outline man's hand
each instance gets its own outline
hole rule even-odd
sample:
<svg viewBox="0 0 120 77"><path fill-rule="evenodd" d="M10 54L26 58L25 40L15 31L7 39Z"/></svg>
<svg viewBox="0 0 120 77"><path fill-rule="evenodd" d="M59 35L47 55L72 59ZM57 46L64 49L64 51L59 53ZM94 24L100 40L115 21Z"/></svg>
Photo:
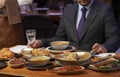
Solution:
<svg viewBox="0 0 120 77"><path fill-rule="evenodd" d="M28 42L27 46L33 48L38 48L42 46L42 41L40 40L36 40L32 43L30 43Z"/></svg>
<svg viewBox="0 0 120 77"><path fill-rule="evenodd" d="M107 52L107 49L105 47L98 43L95 43L92 47L92 52L96 51L96 53L103 53Z"/></svg>

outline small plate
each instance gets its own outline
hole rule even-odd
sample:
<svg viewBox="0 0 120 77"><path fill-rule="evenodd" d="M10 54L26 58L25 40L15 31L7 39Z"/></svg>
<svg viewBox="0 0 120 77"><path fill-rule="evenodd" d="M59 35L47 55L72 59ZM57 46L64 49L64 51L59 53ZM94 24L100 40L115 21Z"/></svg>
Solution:
<svg viewBox="0 0 120 77"><path fill-rule="evenodd" d="M7 65L8 64L4 61L0 61L0 69L6 67Z"/></svg>
<svg viewBox="0 0 120 77"><path fill-rule="evenodd" d="M85 68L81 66L77 66L81 68L80 69L72 70L66 71L68 70L58 70L63 68L65 67L57 67L53 69L55 73L60 74L65 74L63 75L68 74L66 75L73 74L80 74L80 72L82 72Z"/></svg>
<svg viewBox="0 0 120 77"><path fill-rule="evenodd" d="M54 49L51 45L50 47L47 47L46 50L48 50L52 53L61 53L65 51L72 51L76 49L74 46L70 46L65 49L59 50Z"/></svg>
<svg viewBox="0 0 120 77"><path fill-rule="evenodd" d="M89 65L88 68L95 71L104 72L109 72L113 71L120 70L120 67L111 69L103 69L92 67L92 65Z"/></svg>
<svg viewBox="0 0 120 77"><path fill-rule="evenodd" d="M53 65L53 63L50 63L45 66L40 67L42 66L35 66L29 63L25 66L29 69L34 70L41 70L51 68Z"/></svg>
<svg viewBox="0 0 120 77"><path fill-rule="evenodd" d="M116 53L100 53L102 54L95 55L95 57L104 58L106 58L110 56L115 56Z"/></svg>

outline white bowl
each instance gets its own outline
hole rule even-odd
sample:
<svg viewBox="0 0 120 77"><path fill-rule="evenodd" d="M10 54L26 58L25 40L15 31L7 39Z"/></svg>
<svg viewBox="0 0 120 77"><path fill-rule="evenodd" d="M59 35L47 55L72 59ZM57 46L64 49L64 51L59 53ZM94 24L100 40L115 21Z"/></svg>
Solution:
<svg viewBox="0 0 120 77"><path fill-rule="evenodd" d="M35 66L44 66L50 63L50 57L46 56L32 56L28 58L29 63Z"/></svg>
<svg viewBox="0 0 120 77"><path fill-rule="evenodd" d="M25 57L30 57L31 55L31 51L32 53L33 48L23 48L21 54Z"/></svg>
<svg viewBox="0 0 120 77"><path fill-rule="evenodd" d="M49 44L55 49L62 50L60 49L65 49L69 46L70 42L68 41L54 41Z"/></svg>
<svg viewBox="0 0 120 77"><path fill-rule="evenodd" d="M32 53L31 52L33 48L24 48L23 47L22 52L26 54Z"/></svg>
<svg viewBox="0 0 120 77"><path fill-rule="evenodd" d="M72 52L75 53L81 58L78 60L68 60L64 57L68 57L70 55L67 55L63 54L65 55L61 54L55 55L55 57L56 61L57 61L64 65L84 65L88 64L91 60L90 61L91 57L91 54L87 52Z"/></svg>

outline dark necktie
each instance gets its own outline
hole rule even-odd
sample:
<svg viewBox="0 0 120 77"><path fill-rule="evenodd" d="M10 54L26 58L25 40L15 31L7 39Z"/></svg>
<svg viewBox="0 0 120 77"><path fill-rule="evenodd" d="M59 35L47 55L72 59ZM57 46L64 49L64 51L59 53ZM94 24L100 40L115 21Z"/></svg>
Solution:
<svg viewBox="0 0 120 77"><path fill-rule="evenodd" d="M78 26L78 37L80 40L81 33L85 23L86 19L86 13L87 9L84 7L80 10L82 11L82 15Z"/></svg>

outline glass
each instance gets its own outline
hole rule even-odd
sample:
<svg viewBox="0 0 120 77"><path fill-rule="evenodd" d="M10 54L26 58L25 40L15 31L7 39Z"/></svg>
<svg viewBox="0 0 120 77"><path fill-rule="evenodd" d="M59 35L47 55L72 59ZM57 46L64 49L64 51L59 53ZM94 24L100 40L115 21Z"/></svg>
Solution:
<svg viewBox="0 0 120 77"><path fill-rule="evenodd" d="M34 15L35 14L38 13L36 11L37 7L37 3L32 3L31 8L31 9Z"/></svg>
<svg viewBox="0 0 120 77"><path fill-rule="evenodd" d="M36 38L36 30L32 29L29 29L25 31L26 33L27 41L32 44L35 40Z"/></svg>
<svg viewBox="0 0 120 77"><path fill-rule="evenodd" d="M64 7L64 2L60 1L58 4L58 5L59 6L61 13Z"/></svg>
<svg viewBox="0 0 120 77"><path fill-rule="evenodd" d="M30 7L27 5L24 5L20 6L21 15L22 14L26 14L30 12Z"/></svg>

